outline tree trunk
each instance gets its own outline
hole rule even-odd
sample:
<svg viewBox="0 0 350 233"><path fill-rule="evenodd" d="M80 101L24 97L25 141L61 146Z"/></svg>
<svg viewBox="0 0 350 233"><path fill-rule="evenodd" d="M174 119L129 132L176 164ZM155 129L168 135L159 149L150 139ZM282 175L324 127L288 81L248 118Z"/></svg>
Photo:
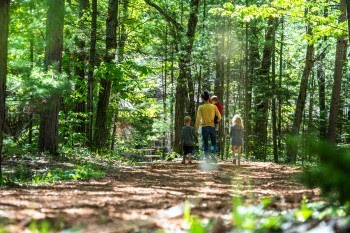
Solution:
<svg viewBox="0 0 350 233"><path fill-rule="evenodd" d="M29 41L30 47L29 45L30 59L30 69L32 72L34 65L34 35L31 31L30 33L30 37ZM34 111L30 110L29 115L28 134L28 144L30 145L32 144L33 134L33 112ZM30 2L30 13L33 18L34 2L33 0L32 0Z"/></svg>
<svg viewBox="0 0 350 233"><path fill-rule="evenodd" d="M308 44L306 54L305 65L300 85L299 93L298 98L296 103L296 107L292 126L291 133L292 136L296 136L299 132L305 106L309 76L311 71L314 64L314 45L312 44ZM297 148L295 148L291 146L287 146L287 158L288 162L292 162L292 163L296 162ZM310 25L308 25L307 32L309 34L313 33L312 32Z"/></svg>
<svg viewBox="0 0 350 233"><path fill-rule="evenodd" d="M191 74L191 67L190 67L194 38L196 30L198 19L198 12L199 0L191 0L190 5L190 13L187 26L187 30L186 37L181 40L182 45L180 46L182 51L180 52L179 65L179 76L177 80L176 94L175 101L176 99L175 108L175 146L174 148L175 152L180 153L182 149L180 143L180 135L181 129L183 125L185 106L184 104L186 96L186 84L189 79L192 79Z"/></svg>
<svg viewBox="0 0 350 233"><path fill-rule="evenodd" d="M57 71L57 72L61 72L61 68L63 45L64 10L64 0L48 0L47 22L46 27L46 38L45 61L45 66L46 70L53 69ZM40 115L39 144L40 150L44 151L48 151L52 154L56 154L58 147L58 130L59 122L58 118L60 97L56 94L55 94L44 101L44 105Z"/></svg>
<svg viewBox="0 0 350 233"><path fill-rule="evenodd" d="M230 148L231 143L230 142L230 137L228 137L228 141L226 137L226 136L230 135L230 130L229 109L230 91L231 71L231 59L232 58L228 57L226 65L226 88L225 95L225 110L224 114L225 118L225 126L224 141L226 145L225 156L226 159L228 159Z"/></svg>
<svg viewBox="0 0 350 233"><path fill-rule="evenodd" d="M273 51L272 54L272 102L272 107L271 111L272 117L272 134L274 162L278 164L279 159L278 158L278 154L277 135L277 121L276 102L277 93L276 86L276 56L275 52L276 48L275 42L276 36L276 32L274 31L272 42Z"/></svg>
<svg viewBox="0 0 350 233"><path fill-rule="evenodd" d="M344 35L337 39L336 53L335 64L333 80L334 80L333 85L331 102L327 138L331 143L335 143L337 139L337 124L339 113L341 93L341 87L343 72L343 67L346 57L347 45L347 41ZM340 0L340 9L342 14L339 17L339 23L346 22L346 4L345 0Z"/></svg>
<svg viewBox="0 0 350 233"><path fill-rule="evenodd" d="M348 24L348 28L349 40L350 38L350 0L346 0L346 6L347 16Z"/></svg>
<svg viewBox="0 0 350 233"><path fill-rule="evenodd" d="M5 118L5 109L6 87L7 65L8 42L9 22L9 16L10 0L1 0L0 3L0 183L2 183L2 160L3 138L3 133Z"/></svg>
<svg viewBox="0 0 350 233"><path fill-rule="evenodd" d="M320 57L317 68L318 91L319 101L319 130L320 138L322 139L326 139L327 129L327 123L326 116L327 118L326 108L326 99L325 70L324 64L325 54Z"/></svg>
<svg viewBox="0 0 350 233"><path fill-rule="evenodd" d="M77 48L76 55L77 61L75 67L75 73L78 77L77 83L75 85L75 89L77 98L76 100L75 111L78 115L77 117L80 121L76 127L76 131L80 133L85 133L85 118L83 115L86 111L86 99L81 97L85 97L86 93L85 92L85 62L86 58L85 49L85 41L83 37L82 33L76 36L75 43ZM78 25L80 30L84 30L84 17L87 13L89 9L89 0L79 0L79 21Z"/></svg>
<svg viewBox="0 0 350 233"><path fill-rule="evenodd" d="M100 83L101 87L99 91L99 97L97 105L96 121L95 125L94 138L94 147L97 149L101 149L107 145L107 141L109 133L108 126L108 117L107 112L109 104L111 91L112 79L113 78L108 76L101 79ZM106 21L106 48L104 61L108 64L113 64L115 59L116 51L116 31L118 15L118 0L109 0L108 7L108 13Z"/></svg>
<svg viewBox="0 0 350 233"><path fill-rule="evenodd" d="M124 22L120 25L119 29L118 50L118 54L117 63L122 64L124 61L125 45L127 40L127 36L125 24L129 16L128 10L129 4L129 0L124 0L123 3L122 13L120 14L121 18L122 19L118 21ZM117 110L114 114L112 121L113 128L112 129L112 135L111 133L112 138L111 143L111 147L110 145L111 150L114 150L115 144L117 125L119 117L119 109L117 109ZM116 103L117 101L117 104L119 99L117 95L116 99ZM118 8L120 8L119 6L118 4Z"/></svg>
<svg viewBox="0 0 350 233"><path fill-rule="evenodd" d="M87 130L88 146L90 147L92 146L93 126L93 93L94 79L93 74L95 66L96 41L97 40L96 36L97 32L97 0L92 0L91 24L90 44L89 59L88 83L87 99L87 103L88 121Z"/></svg>
<svg viewBox="0 0 350 233"><path fill-rule="evenodd" d="M279 67L279 81L278 79L279 84L278 89L279 87L278 96L278 146L279 150L281 150L282 144L281 145L282 135L282 92L281 94L282 89L282 85L283 67L283 59L284 39L284 16L282 16L281 23L281 35L280 48Z"/></svg>
<svg viewBox="0 0 350 233"><path fill-rule="evenodd" d="M269 107L268 104L268 97L271 92L269 88L270 80L270 75L269 75L271 64L272 52L273 48L272 45L272 41L275 30L275 21L271 16L268 21L268 29L266 33L265 39L265 43L263 51L263 56L262 60L261 67L258 73L257 88L257 95L255 101L255 106L256 110L255 117L255 137L254 149L253 151L256 159L262 160L266 161L267 155L267 134L268 112Z"/></svg>
<svg viewBox="0 0 350 233"><path fill-rule="evenodd" d="M246 23L245 28L245 80L244 84L245 88L245 105L244 109L245 115L244 123L245 125L244 142L245 154L247 159L249 159L250 155L250 142L251 126L250 122L251 118L251 112L252 92L252 88L249 69L249 23ZM246 5L248 5L248 1L246 0Z"/></svg>

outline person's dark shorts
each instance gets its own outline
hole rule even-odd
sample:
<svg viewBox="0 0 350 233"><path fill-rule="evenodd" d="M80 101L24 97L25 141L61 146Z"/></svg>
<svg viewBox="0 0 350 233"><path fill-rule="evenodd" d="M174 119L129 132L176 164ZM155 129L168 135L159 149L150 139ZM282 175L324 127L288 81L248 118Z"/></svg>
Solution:
<svg viewBox="0 0 350 233"><path fill-rule="evenodd" d="M184 145L183 147L183 151L184 155L191 154L193 153L193 146L188 146Z"/></svg>

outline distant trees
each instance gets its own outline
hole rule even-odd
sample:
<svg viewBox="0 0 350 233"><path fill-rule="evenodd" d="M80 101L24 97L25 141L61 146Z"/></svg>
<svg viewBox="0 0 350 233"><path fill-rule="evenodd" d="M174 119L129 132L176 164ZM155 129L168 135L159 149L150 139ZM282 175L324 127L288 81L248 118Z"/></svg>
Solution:
<svg viewBox="0 0 350 233"><path fill-rule="evenodd" d="M177 42L177 48L180 50L178 59L179 67L179 75L177 79L176 91L175 96L175 128L174 150L180 153L182 149L180 143L180 133L184 122L183 121L185 114L185 105L188 94L188 91L186 86L191 79L192 81L191 68L191 57L196 30L198 21L199 0L190 0L190 9L187 26L187 30L184 29L186 28L182 25L163 9L151 1L149 0L145 0L146 3L156 9L168 22L172 24L176 31L175 37ZM190 96L195 97L193 92ZM194 101L193 97L190 101ZM191 107L194 108L194 105Z"/></svg>

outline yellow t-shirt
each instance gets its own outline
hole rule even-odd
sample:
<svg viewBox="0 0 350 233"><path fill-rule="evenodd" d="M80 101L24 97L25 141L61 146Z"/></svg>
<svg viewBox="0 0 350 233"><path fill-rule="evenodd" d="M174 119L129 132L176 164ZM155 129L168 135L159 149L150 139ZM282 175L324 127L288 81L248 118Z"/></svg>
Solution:
<svg viewBox="0 0 350 233"><path fill-rule="evenodd" d="M222 120L221 119L221 115L218 109L215 105L208 103L206 103L198 107L198 109L197 116L195 126L195 128L197 131L201 123L202 127L211 126L215 126L214 120L216 115L218 117L218 121Z"/></svg>

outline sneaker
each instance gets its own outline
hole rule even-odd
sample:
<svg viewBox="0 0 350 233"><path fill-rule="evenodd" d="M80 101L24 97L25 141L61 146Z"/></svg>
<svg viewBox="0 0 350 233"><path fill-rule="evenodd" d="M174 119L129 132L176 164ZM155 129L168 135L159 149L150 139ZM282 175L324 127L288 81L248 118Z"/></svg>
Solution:
<svg viewBox="0 0 350 233"><path fill-rule="evenodd" d="M236 164L236 159L233 159L233 164L237 165Z"/></svg>

